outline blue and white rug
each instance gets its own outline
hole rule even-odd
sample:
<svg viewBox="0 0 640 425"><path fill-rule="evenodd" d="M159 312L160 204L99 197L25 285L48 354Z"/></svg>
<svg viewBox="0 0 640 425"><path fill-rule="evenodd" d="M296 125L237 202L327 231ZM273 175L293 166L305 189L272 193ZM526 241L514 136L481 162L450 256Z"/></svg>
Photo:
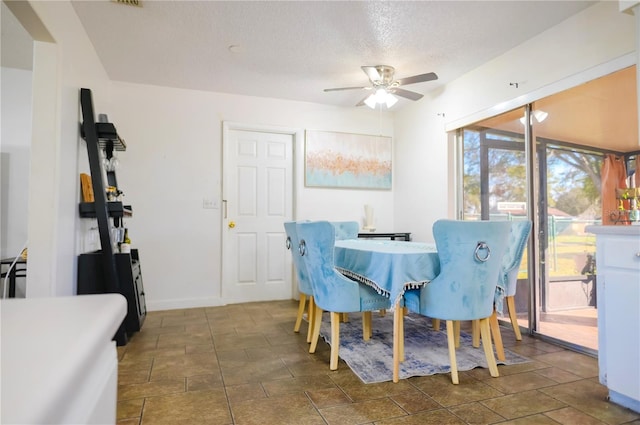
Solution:
<svg viewBox="0 0 640 425"><path fill-rule="evenodd" d="M388 312L383 318L375 311L372 320L373 336L368 342L362 339L362 328L361 313L349 313L349 322L340 324L340 344L339 355L364 383L375 383L393 380L393 312ZM404 320L405 344L405 361L401 363L399 375L401 379L417 376L423 376L450 372L448 346L444 320L441 325L443 330L433 330L430 324L430 319L416 314L408 314ZM483 347L473 348L471 335L461 331L460 346L456 351L458 370L465 371L480 367L487 368ZM505 349L505 361L497 360L499 364L509 365L528 362L531 360ZM325 341L331 345L331 330L329 318L325 313L321 327L321 334Z"/></svg>

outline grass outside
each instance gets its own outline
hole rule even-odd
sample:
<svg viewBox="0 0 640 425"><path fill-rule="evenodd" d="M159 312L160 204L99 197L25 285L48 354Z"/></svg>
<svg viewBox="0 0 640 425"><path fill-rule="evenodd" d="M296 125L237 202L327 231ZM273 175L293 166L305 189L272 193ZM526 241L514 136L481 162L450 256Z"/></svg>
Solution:
<svg viewBox="0 0 640 425"><path fill-rule="evenodd" d="M595 235L589 234L561 234L553 238L549 238L546 257L550 277L572 276L583 275L582 271L587 263L587 255L595 255ZM519 270L518 278L526 278L528 264L527 251L526 249Z"/></svg>

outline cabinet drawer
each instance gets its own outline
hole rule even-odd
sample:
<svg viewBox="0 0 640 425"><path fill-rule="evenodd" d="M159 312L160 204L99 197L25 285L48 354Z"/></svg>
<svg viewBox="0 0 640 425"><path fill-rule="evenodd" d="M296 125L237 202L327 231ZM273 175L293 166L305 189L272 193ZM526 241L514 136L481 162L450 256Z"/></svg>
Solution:
<svg viewBox="0 0 640 425"><path fill-rule="evenodd" d="M602 266L638 270L640 270L640 240L636 239L620 238L611 238L604 241L604 264L599 265Z"/></svg>

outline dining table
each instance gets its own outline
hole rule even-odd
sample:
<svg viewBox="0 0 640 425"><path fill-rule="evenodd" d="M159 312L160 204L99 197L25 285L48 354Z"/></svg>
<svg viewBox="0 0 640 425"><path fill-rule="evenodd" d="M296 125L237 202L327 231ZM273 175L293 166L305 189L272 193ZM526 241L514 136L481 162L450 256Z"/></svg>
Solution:
<svg viewBox="0 0 640 425"><path fill-rule="evenodd" d="M334 258L336 269L346 276L371 287L381 294L390 298L394 313L393 350L394 361L393 382L398 382L398 364L404 358L403 341L403 309L401 303L403 294L410 289L417 289L427 284L440 273L440 263L435 244L429 243L392 240L358 239L336 240L334 251Z"/></svg>

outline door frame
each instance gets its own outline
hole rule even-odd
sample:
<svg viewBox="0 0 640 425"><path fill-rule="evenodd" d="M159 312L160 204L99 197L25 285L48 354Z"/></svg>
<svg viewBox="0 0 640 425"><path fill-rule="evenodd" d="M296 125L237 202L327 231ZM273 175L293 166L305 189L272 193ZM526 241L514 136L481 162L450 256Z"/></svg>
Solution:
<svg viewBox="0 0 640 425"><path fill-rule="evenodd" d="M229 189L228 186L229 179L226 174L226 170L225 166L228 162L230 131L250 131L264 133L268 133L283 134L292 136L292 177L290 190L292 202L292 220L296 218L298 185L297 183L300 173L298 165L298 144L304 143L304 129L297 128L244 123L240 122L226 121L222 121L222 137L221 198L222 202L221 206L220 223L221 264L220 273L220 298L225 304L225 278L226 274L225 267L225 256L227 240L227 232L225 231L227 224L227 216L226 212L227 206L226 201ZM292 276L291 283L291 292L294 296L297 285L293 277L293 267L290 272Z"/></svg>

